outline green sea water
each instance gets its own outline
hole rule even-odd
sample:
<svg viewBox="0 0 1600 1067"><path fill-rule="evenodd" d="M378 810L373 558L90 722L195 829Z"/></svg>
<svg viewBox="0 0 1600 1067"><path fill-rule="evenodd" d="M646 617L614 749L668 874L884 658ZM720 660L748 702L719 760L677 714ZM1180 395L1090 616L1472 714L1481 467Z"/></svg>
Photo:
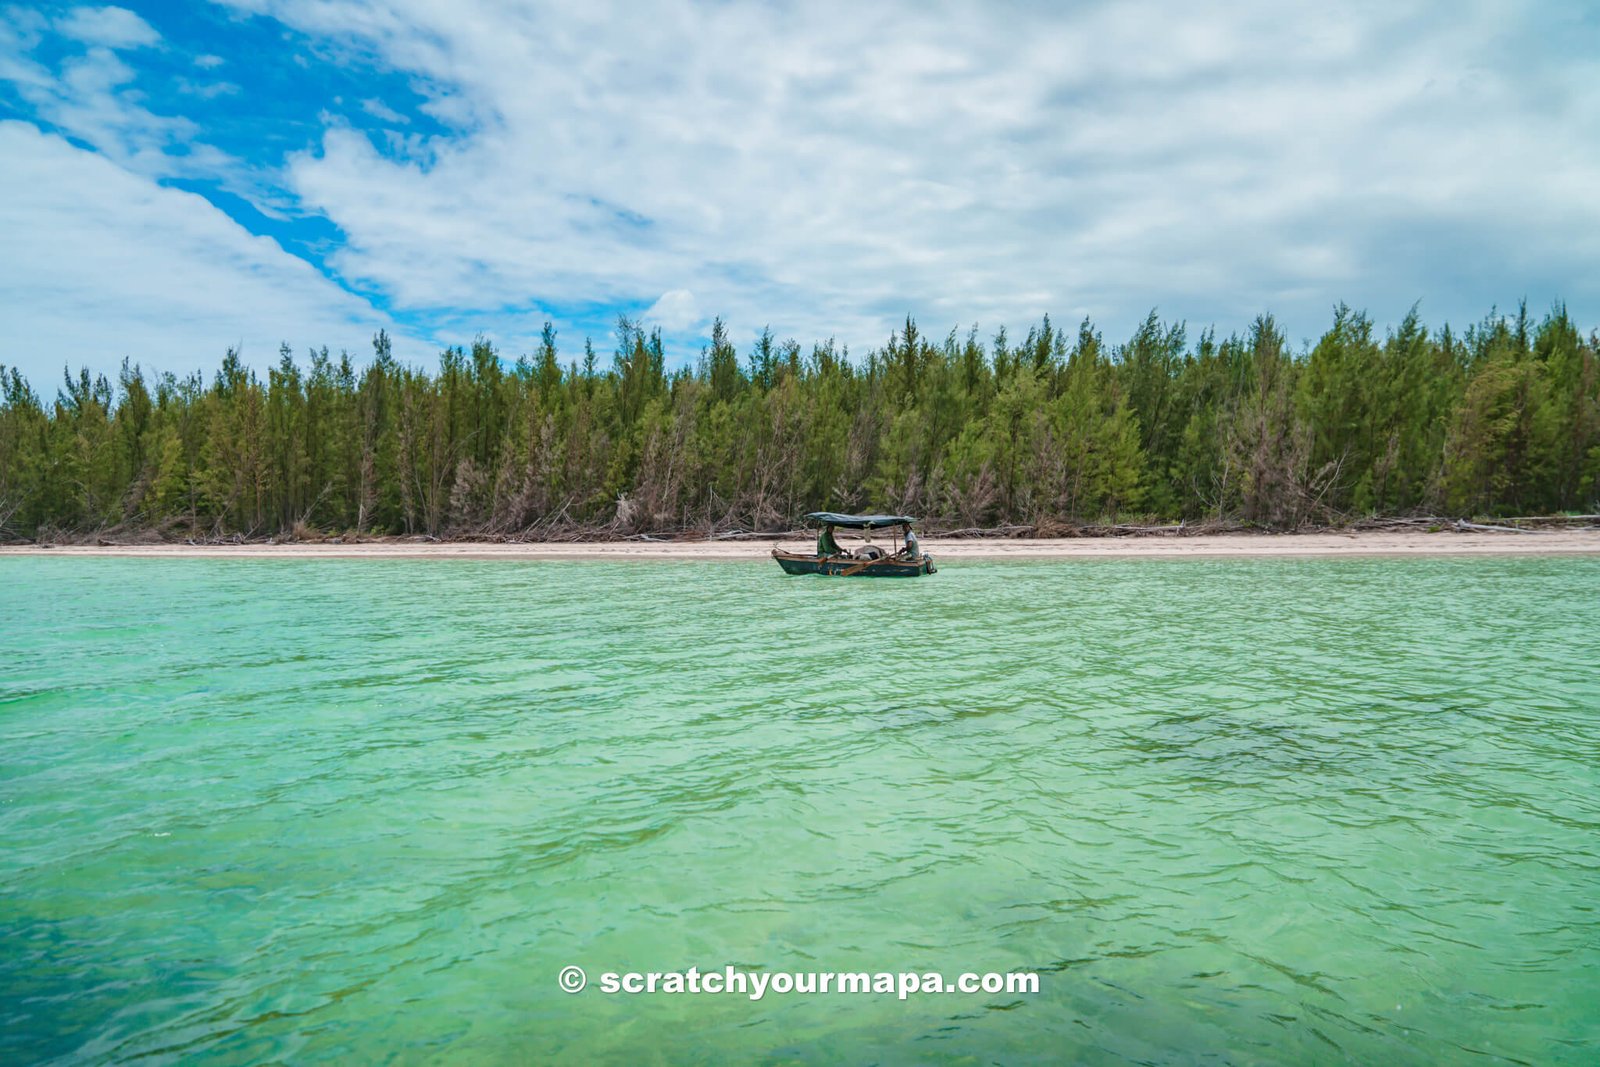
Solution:
<svg viewBox="0 0 1600 1067"><path fill-rule="evenodd" d="M405 1063L1596 1063L1600 1048L1600 560L1182 561L944 565L935 577L897 583L784 577L769 563L571 563L0 558L0 1062ZM754 971L1037 972L1034 995L606 995L599 974L732 967ZM588 971L589 988L567 995L556 983L568 964Z"/></svg>

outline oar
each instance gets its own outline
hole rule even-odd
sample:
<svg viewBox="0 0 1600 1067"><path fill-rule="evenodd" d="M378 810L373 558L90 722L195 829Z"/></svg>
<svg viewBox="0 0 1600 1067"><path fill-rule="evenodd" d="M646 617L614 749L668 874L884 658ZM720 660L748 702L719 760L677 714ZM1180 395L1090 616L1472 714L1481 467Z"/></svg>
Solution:
<svg viewBox="0 0 1600 1067"><path fill-rule="evenodd" d="M837 576L853 576L877 563L888 562L894 562L894 557L890 556L878 557L880 558L866 560L842 572ZM905 563L917 563L921 560L906 560Z"/></svg>

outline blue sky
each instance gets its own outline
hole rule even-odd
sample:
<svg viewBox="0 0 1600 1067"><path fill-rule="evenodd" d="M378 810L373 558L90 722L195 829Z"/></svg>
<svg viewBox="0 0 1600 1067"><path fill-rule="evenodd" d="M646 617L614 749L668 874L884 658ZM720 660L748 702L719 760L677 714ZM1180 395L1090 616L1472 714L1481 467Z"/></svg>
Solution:
<svg viewBox="0 0 1600 1067"><path fill-rule="evenodd" d="M158 370L212 369L230 344L264 367L282 342L369 354L371 333L388 328L403 358L430 363L440 347L487 335L511 358L532 348L545 318L558 325L565 358L576 358L588 333L605 352L619 312L663 329L674 362L694 358L718 313L742 345L765 326L806 343L832 336L861 354L912 313L928 333L1091 318L1116 342L1149 312L1227 333L1272 310L1297 342L1321 333L1341 300L1392 324L1418 301L1428 322L1464 325L1525 298L1537 312L1562 299L1585 328L1600 324L1600 11L1590 3L1187 4L1137 0L1101 4L540 4L461 0L200 0L105 7L47 3L0 7L0 359L48 389L65 362L111 373L125 355Z"/></svg>

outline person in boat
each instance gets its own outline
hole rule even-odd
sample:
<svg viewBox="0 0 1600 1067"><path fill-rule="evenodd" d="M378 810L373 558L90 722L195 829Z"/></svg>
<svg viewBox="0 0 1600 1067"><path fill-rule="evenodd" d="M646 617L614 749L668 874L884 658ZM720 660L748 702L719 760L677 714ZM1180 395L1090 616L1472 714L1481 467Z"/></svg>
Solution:
<svg viewBox="0 0 1600 1067"><path fill-rule="evenodd" d="M903 555L907 559L914 560L920 557L920 544L912 528L907 526L905 531Z"/></svg>
<svg viewBox="0 0 1600 1067"><path fill-rule="evenodd" d="M849 553L839 546L834 536L834 527L826 524L819 533L817 544L817 555L824 558L831 557L849 557Z"/></svg>

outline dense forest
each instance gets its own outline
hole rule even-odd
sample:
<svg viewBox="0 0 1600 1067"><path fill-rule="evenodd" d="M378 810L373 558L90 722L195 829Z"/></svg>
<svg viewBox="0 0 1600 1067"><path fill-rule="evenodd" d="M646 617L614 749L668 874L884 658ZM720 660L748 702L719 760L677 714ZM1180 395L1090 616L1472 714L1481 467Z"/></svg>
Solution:
<svg viewBox="0 0 1600 1067"><path fill-rule="evenodd" d="M1493 314L1462 333L1426 328L1415 312L1381 337L1367 316L1339 306L1329 329L1306 351L1293 351L1271 316L1226 339L1148 318L1124 344L1108 344L1089 322L1062 332L1047 318L1025 334L925 336L911 319L880 348L854 360L831 341L804 348L766 333L743 355L719 320L694 366L668 371L660 335L621 318L609 361L585 341L580 359L566 361L548 324L538 351L512 360L486 342L444 350L434 371L400 364L381 332L365 365L322 348L299 362L286 344L264 381L230 349L215 376L149 376L125 360L115 381L70 370L49 403L14 369L0 368L0 538L46 538L106 531L154 531L168 538L366 533L526 537L786 529L808 510L892 510L925 516L936 530L1025 524L1045 532L1105 521L1215 520L1280 528L1402 514L1500 515L1595 509L1600 499L1600 339L1582 335L1559 305L1540 321Z"/></svg>

